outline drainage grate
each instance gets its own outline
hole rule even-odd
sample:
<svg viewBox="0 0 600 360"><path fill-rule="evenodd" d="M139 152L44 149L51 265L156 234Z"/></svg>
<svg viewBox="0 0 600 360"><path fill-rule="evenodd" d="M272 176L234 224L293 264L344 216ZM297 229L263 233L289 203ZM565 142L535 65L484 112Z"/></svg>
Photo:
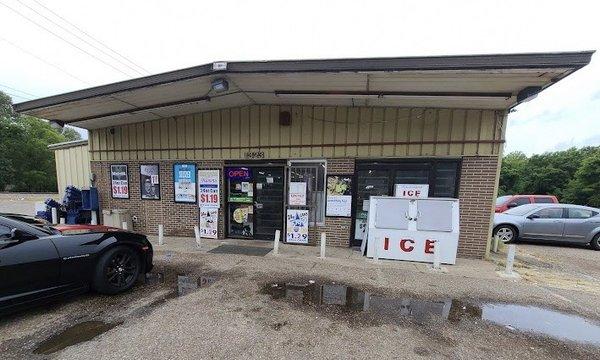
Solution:
<svg viewBox="0 0 600 360"><path fill-rule="evenodd" d="M209 253L230 254L239 254L253 256L264 256L269 253L272 249L268 247L255 247L249 246L227 245L221 245L209 251Z"/></svg>

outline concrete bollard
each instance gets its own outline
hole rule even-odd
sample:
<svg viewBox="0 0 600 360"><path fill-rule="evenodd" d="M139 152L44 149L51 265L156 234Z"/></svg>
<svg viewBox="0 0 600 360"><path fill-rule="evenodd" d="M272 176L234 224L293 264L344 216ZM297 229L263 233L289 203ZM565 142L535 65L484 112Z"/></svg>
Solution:
<svg viewBox="0 0 600 360"><path fill-rule="evenodd" d="M321 233L320 253L320 258L323 259L325 258L326 252L326 233L324 232Z"/></svg>
<svg viewBox="0 0 600 360"><path fill-rule="evenodd" d="M195 225L194 227L195 239L197 247L197 248L201 248L201 242L200 231L198 225Z"/></svg>
<svg viewBox="0 0 600 360"><path fill-rule="evenodd" d="M373 260L376 262L379 262L379 255L380 249L379 251L380 244L379 237L375 237L374 250Z"/></svg>
<svg viewBox="0 0 600 360"><path fill-rule="evenodd" d="M98 223L97 216L97 212L95 211L91 211L91 225L97 225Z"/></svg>
<svg viewBox="0 0 600 360"><path fill-rule="evenodd" d="M159 246L162 246L164 243L164 226L161 224L159 224L158 227L158 242Z"/></svg>
<svg viewBox="0 0 600 360"><path fill-rule="evenodd" d="M128 225L126 221L123 221L122 224L122 229L127 230L128 230Z"/></svg>
<svg viewBox="0 0 600 360"><path fill-rule="evenodd" d="M273 249L273 253L274 255L278 255L279 253L279 247L280 237L281 233L280 230L276 230L275 232Z"/></svg>
<svg viewBox="0 0 600 360"><path fill-rule="evenodd" d="M507 275L513 275L513 269L514 261L516 250L516 246L514 245L509 245L508 248L505 273Z"/></svg>
<svg viewBox="0 0 600 360"><path fill-rule="evenodd" d="M53 224L58 224L58 213L57 208L52 207L51 209L52 223Z"/></svg>
<svg viewBox="0 0 600 360"><path fill-rule="evenodd" d="M441 244L439 240L435 240L434 244L433 269L436 270L440 270L441 268L441 251L440 244Z"/></svg>
<svg viewBox="0 0 600 360"><path fill-rule="evenodd" d="M493 251L494 253L498 253L498 251L499 241L500 241L498 236L497 235L493 237Z"/></svg>
<svg viewBox="0 0 600 360"><path fill-rule="evenodd" d="M65 218L61 217L59 222L61 223L59 224L65 224L66 223Z"/></svg>

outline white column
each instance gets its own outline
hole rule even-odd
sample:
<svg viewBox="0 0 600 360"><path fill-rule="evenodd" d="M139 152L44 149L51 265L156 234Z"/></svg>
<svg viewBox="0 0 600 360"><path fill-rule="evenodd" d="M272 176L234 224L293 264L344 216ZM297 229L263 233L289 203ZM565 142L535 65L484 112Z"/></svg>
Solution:
<svg viewBox="0 0 600 360"><path fill-rule="evenodd" d="M514 245L509 245L508 248L507 256L505 273L508 275L512 275L513 273L513 269L514 261L516 250L516 246Z"/></svg>
<svg viewBox="0 0 600 360"><path fill-rule="evenodd" d="M322 231L321 235L320 254L320 258L324 259L325 258L326 250L326 233Z"/></svg>
<svg viewBox="0 0 600 360"><path fill-rule="evenodd" d="M161 247L164 243L164 226L161 224L159 224L158 227L158 243Z"/></svg>
<svg viewBox="0 0 600 360"><path fill-rule="evenodd" d="M53 207L51 208L52 220L52 224L58 224L58 213L57 208Z"/></svg>
<svg viewBox="0 0 600 360"><path fill-rule="evenodd" d="M201 240L200 233L198 225L195 225L194 227L195 239L197 247L198 248L202 247L201 246Z"/></svg>
<svg viewBox="0 0 600 360"><path fill-rule="evenodd" d="M126 221L123 221L122 224L122 229L127 230L128 230L128 225Z"/></svg>
<svg viewBox="0 0 600 360"><path fill-rule="evenodd" d="M97 225L98 223L97 216L97 212L95 211L91 211L91 225Z"/></svg>
<svg viewBox="0 0 600 360"><path fill-rule="evenodd" d="M373 260L377 262L379 261L379 255L380 249L379 251L380 241L379 236L376 236L374 239L375 243L374 244L374 253Z"/></svg>
<svg viewBox="0 0 600 360"><path fill-rule="evenodd" d="M65 224L66 223L65 218L61 217L59 221L61 225L62 224Z"/></svg>
<svg viewBox="0 0 600 360"><path fill-rule="evenodd" d="M274 255L278 255L279 251L279 245L280 237L281 233L280 230L276 230L275 232L273 249L273 253Z"/></svg>

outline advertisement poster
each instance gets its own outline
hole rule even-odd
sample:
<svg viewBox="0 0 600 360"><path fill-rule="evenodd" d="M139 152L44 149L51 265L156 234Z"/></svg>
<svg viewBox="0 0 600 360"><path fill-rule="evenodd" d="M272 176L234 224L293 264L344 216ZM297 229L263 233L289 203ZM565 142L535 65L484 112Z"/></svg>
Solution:
<svg viewBox="0 0 600 360"><path fill-rule="evenodd" d="M327 178L327 188L326 211L326 216L335 217L351 217L352 203L352 177L344 175L329 175Z"/></svg>
<svg viewBox="0 0 600 360"><path fill-rule="evenodd" d="M307 184L306 182L289 182L289 194L288 199L289 205L294 206L306 206L306 202Z"/></svg>
<svg viewBox="0 0 600 360"><path fill-rule="evenodd" d="M182 203L196 203L196 168L195 164L174 164L173 175L174 173L174 201Z"/></svg>
<svg viewBox="0 0 600 360"><path fill-rule="evenodd" d="M209 207L220 208L220 170L198 170L198 189L199 207Z"/></svg>
<svg viewBox="0 0 600 360"><path fill-rule="evenodd" d="M205 238L218 239L218 208L200 208L200 236Z"/></svg>
<svg viewBox="0 0 600 360"><path fill-rule="evenodd" d="M127 165L123 164L114 164L110 166L111 179L112 197L117 198L128 199L129 197L128 169Z"/></svg>
<svg viewBox="0 0 600 360"><path fill-rule="evenodd" d="M309 212L308 210L304 210L288 209L286 219L286 242L291 243L308 244L308 230Z"/></svg>
<svg viewBox="0 0 600 360"><path fill-rule="evenodd" d="M140 190L141 198L144 199L156 200L160 199L159 169L159 164L141 164L140 167Z"/></svg>

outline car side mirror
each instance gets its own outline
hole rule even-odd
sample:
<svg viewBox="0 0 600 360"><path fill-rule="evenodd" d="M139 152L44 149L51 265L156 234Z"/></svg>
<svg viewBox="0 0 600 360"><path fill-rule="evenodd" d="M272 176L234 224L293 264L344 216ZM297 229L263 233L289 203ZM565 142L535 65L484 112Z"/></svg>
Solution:
<svg viewBox="0 0 600 360"><path fill-rule="evenodd" d="M531 220L539 218L540 216L536 214L532 214L526 217Z"/></svg>
<svg viewBox="0 0 600 360"><path fill-rule="evenodd" d="M507 204L507 208L513 208L518 206L518 204L514 202L510 202L512 203Z"/></svg>

